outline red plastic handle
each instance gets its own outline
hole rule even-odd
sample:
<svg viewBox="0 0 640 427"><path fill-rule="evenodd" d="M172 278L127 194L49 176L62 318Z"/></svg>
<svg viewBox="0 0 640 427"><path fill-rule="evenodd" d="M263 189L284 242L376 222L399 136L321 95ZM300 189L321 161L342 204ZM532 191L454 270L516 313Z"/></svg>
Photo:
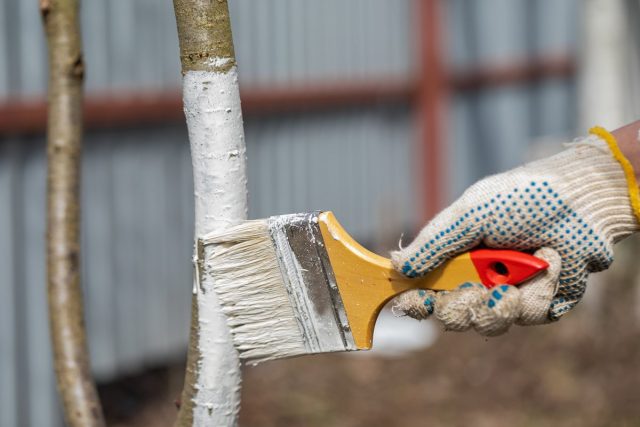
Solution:
<svg viewBox="0 0 640 427"><path fill-rule="evenodd" d="M483 284L488 288L503 284L517 285L535 276L549 267L548 263L541 259L531 255L517 251L509 250L478 249L470 252L470 257Z"/></svg>

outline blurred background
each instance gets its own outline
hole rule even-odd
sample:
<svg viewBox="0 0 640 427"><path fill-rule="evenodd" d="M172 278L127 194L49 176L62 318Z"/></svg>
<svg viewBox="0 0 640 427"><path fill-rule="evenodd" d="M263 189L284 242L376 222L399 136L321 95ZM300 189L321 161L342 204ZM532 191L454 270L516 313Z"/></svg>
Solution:
<svg viewBox="0 0 640 427"><path fill-rule="evenodd" d="M250 217L319 209L332 210L356 238L381 254L409 240L422 224L478 178L563 149L561 143L583 134L594 124L614 128L640 116L638 0L230 0L244 111L249 171ZM192 178L187 136L181 105L177 34L170 0L85 0L82 4L84 47L87 65L83 183L83 280L92 365L111 426L169 426L177 413L173 402L181 391L190 312L192 229ZM596 276L584 303L555 326L513 330L505 336L488 340L472 334L442 334L438 325L383 316L376 333L376 349L369 354L329 355L274 362L245 369L241 426L542 426L639 426L640 287L637 261L638 243L630 240L620 248L615 269ZM36 1L0 0L0 426L57 427L62 425L51 364L45 290L45 187L46 49Z"/></svg>

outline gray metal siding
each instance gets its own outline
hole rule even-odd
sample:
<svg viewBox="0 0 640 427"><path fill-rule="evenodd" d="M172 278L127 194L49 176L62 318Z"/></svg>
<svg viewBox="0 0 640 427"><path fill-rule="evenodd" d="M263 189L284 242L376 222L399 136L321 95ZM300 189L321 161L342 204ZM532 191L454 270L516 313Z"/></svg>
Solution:
<svg viewBox="0 0 640 427"><path fill-rule="evenodd" d="M383 107L357 111L329 113L312 117L294 116L248 123L246 135L248 147L250 217L263 217L276 214L314 210L333 210L338 218L349 231L361 239L370 239L376 234L376 230L384 226L384 219L379 217L387 205L402 206L407 228L412 224L418 197L415 193L414 179L410 168L412 147L410 143L413 139L409 115L405 109Z"/></svg>
<svg viewBox="0 0 640 427"><path fill-rule="evenodd" d="M16 389L20 373L18 361L17 335L18 331L16 315L16 299L15 290L17 282L16 265L15 259L17 255L14 246L14 219L15 213L14 202L16 174L18 166L14 161L14 147L3 144L0 148L0 198L2 209L0 218L0 279L0 372L2 379L0 383L0 425L12 426L17 425L17 403L20 396Z"/></svg>
<svg viewBox="0 0 640 427"><path fill-rule="evenodd" d="M89 144L85 156L83 195L84 219L84 280L87 291L87 321L91 332L90 343L94 369L100 379L107 379L119 374L134 372L145 366L183 356L187 338L190 294L192 231L191 173L185 131L179 127L135 132L112 133L95 136L95 143Z"/></svg>
<svg viewBox="0 0 640 427"><path fill-rule="evenodd" d="M485 0L481 1L451 0L447 2L447 33L448 47L447 54L453 68L467 68L478 64L485 65L496 65L546 54L559 54L576 51L578 37L578 15L580 11L578 0Z"/></svg>
<svg viewBox="0 0 640 427"><path fill-rule="evenodd" d="M574 127L576 106L574 82L561 79L547 80L533 89L525 86L513 86L467 94L462 94L453 98L450 119L451 139L446 152L451 166L448 170L448 187L449 201L459 196L468 185L485 176L512 168L530 159L528 155L535 140L546 136L563 137L571 139Z"/></svg>
<svg viewBox="0 0 640 427"><path fill-rule="evenodd" d="M410 72L413 61L410 55L412 31L410 18L413 5L411 0L326 0L319 2L292 0L258 1L239 0L230 3L233 28L241 82L247 84L299 83L307 81L317 81L406 76Z"/></svg>
<svg viewBox="0 0 640 427"><path fill-rule="evenodd" d="M447 152L449 168L448 179L448 199L453 200L471 183L484 176L513 167L525 161L532 142L538 138L550 135L557 137L567 136L575 132L575 88L572 79L550 79L533 85L514 85L458 94L453 97L449 127L451 137ZM467 69L476 66L497 66L515 61L523 61L528 58L576 52L578 41L578 17L580 10L578 0L488 0L480 2L453 0L448 2L447 14L448 60L453 69Z"/></svg>
<svg viewBox="0 0 640 427"><path fill-rule="evenodd" d="M316 81L405 76L410 72L413 60L410 54L412 0L327 0L320 2L305 0L275 0L263 1L237 0L230 3L241 80L243 84L284 84ZM171 89L178 89L180 80L177 35L171 2L114 0L106 2L91 0L82 3L82 30L87 71L86 84L88 92ZM1 0L0 5L0 27L0 95L33 96L44 94L46 86L46 54L44 37L37 2L10 0Z"/></svg>

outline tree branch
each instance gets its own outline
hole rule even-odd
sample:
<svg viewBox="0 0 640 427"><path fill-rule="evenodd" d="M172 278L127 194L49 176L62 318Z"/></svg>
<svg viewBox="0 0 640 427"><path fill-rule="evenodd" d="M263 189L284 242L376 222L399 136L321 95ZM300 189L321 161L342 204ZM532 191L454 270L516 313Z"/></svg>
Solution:
<svg viewBox="0 0 640 427"><path fill-rule="evenodd" d="M82 87L84 71L78 16L78 0L41 0L40 4L49 50L49 109L47 127L48 174L47 179L47 255L49 318L53 348L55 373L67 423L71 427L97 427L105 425L98 396L91 377L83 318L83 302L80 281L79 191L82 127Z"/></svg>

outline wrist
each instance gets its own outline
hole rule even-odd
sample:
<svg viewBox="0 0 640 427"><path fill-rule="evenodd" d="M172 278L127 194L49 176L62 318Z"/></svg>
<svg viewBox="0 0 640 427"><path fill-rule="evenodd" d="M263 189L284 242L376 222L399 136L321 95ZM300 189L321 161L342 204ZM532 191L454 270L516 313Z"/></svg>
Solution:
<svg viewBox="0 0 640 427"><path fill-rule="evenodd" d="M615 130L611 134L615 139L620 150L624 156L629 162L633 169L637 184L640 184L640 121L635 122Z"/></svg>
<svg viewBox="0 0 640 427"><path fill-rule="evenodd" d="M640 223L640 188L638 184L640 177L640 142L638 142L638 131L640 128L640 121L633 124L619 129L611 133L601 127L594 127L590 129L590 133L598 137L606 142L613 156L619 163L624 173L627 183L630 203L636 218ZM631 141L636 141L634 145Z"/></svg>

